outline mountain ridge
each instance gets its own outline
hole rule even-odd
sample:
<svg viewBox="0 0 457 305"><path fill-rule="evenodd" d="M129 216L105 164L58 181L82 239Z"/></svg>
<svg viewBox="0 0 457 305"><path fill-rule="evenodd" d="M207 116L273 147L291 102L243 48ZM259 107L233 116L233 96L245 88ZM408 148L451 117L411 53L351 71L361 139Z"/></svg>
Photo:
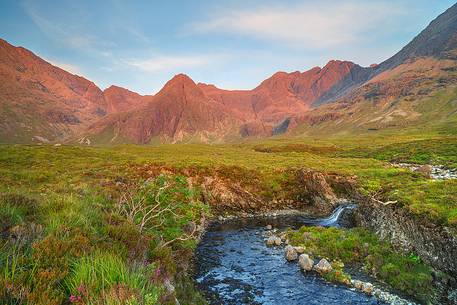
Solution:
<svg viewBox="0 0 457 305"><path fill-rule="evenodd" d="M196 83L183 73L173 76L155 96L144 96L119 86L111 86L102 90L89 80L66 71L47 62L23 47L14 47L4 40L0 40L0 117L0 140L7 142L41 142L71 139L81 136L97 139L101 142L131 142L145 144L154 141L175 143L185 141L220 142L248 137L265 137L288 132L304 124L318 125L322 122L338 121L348 113L361 110L365 102L383 104L395 109L399 100L405 98L422 100L423 93L431 94L447 86L454 86L455 61L457 57L457 3L434 20L408 44L397 53L382 63L368 67L362 67L350 61L331 60L323 67L314 67L306 71L276 72L251 90L225 90L210 84ZM402 101L404 107L414 108L412 99L407 107ZM369 120L375 110L364 119ZM406 113L416 114L410 108Z"/></svg>

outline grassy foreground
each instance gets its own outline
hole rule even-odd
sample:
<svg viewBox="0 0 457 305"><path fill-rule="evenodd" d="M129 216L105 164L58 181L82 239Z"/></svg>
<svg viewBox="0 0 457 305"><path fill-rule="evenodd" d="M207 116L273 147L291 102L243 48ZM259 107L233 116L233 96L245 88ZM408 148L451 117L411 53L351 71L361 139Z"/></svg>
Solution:
<svg viewBox="0 0 457 305"><path fill-rule="evenodd" d="M192 304L204 304L203 299L195 290L184 271L195 247L195 228L212 212L202 202L199 187L189 185L185 176L187 172L215 173L259 191L266 198L273 198L283 195L290 182L287 172L290 168L306 168L357 176L359 191L382 200L395 200L420 218L457 228L457 181L432 181L419 174L388 166L387 161L435 163L457 168L457 141L455 136L436 133L405 133L400 134L362 135L356 138L320 139L307 138L281 139L232 145L181 145L100 147L0 145L0 254L0 304L142 304L173 303L174 297ZM175 291L171 292L166 282L169 278L174 278ZM157 171L160 166L168 171Z"/></svg>

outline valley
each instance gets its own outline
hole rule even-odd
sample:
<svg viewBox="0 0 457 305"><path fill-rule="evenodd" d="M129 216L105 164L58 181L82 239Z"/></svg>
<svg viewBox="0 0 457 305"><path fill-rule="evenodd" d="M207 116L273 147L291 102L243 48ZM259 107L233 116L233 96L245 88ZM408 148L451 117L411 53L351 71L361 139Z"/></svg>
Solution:
<svg viewBox="0 0 457 305"><path fill-rule="evenodd" d="M398 52L382 62L365 67L347 60L331 60L321 67L291 72L277 71L251 89L222 89L213 84L198 82L182 72L172 77L154 94L141 94L113 84L102 89L96 83L54 65L25 48L0 39L0 304L27 305L287 304L457 304L457 3L438 16ZM116 72L118 59L112 67L104 67L107 74ZM162 65L148 62L141 68L156 69ZM100 54L87 47L84 52Z"/></svg>

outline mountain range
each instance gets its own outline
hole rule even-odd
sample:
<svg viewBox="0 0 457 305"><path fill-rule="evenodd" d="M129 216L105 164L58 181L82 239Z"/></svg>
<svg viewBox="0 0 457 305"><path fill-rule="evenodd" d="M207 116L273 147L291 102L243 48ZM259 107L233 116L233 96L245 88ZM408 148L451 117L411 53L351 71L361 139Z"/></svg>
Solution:
<svg viewBox="0 0 457 305"><path fill-rule="evenodd" d="M451 121L456 117L457 107L454 89L457 84L457 3L439 16L425 29L398 53L378 65L363 67L348 61L332 60L323 67L316 67L304 72L277 72L251 90L224 90L210 84L196 83L184 74L175 75L156 95L144 96L114 85L102 91L93 82L52 65L25 48L12 46L6 41L0 39L0 142L14 142L18 143L68 141L87 144L100 143L130 143L145 144L150 143L203 142L212 143L238 140L251 137L266 137L281 134L360 132L425 123Z"/></svg>

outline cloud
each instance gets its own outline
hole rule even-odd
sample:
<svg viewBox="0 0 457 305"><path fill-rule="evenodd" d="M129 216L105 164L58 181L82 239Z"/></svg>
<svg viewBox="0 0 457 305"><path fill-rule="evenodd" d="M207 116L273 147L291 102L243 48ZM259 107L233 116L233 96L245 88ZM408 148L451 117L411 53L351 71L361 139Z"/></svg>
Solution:
<svg viewBox="0 0 457 305"><path fill-rule="evenodd" d="M92 34L86 32L78 25L60 24L44 16L31 2L27 1L22 4L26 13L37 27L47 36L51 39L64 45L70 48L86 51L95 51L103 55L101 51L97 51L102 48L112 47L116 45L112 42L106 41Z"/></svg>
<svg viewBox="0 0 457 305"><path fill-rule="evenodd" d="M404 12L404 8L400 5L387 4L381 1L372 1L368 2L356 1L329 3L325 1L317 5L309 3L291 6L272 5L265 7L226 11L214 14L209 19L191 24L190 29L195 33L208 33L212 32L242 35L258 39L283 43L294 46L308 48L323 48L343 46L354 43L359 43L366 39L366 33L378 29L383 29L383 22L394 16L396 17Z"/></svg>
<svg viewBox="0 0 457 305"><path fill-rule="evenodd" d="M126 64L137 69L149 72L158 72L167 71L178 70L182 71L183 69L190 68L205 66L209 65L211 63L216 59L212 56L194 56L180 55L178 56L159 56L151 58L145 59L141 59L125 60Z"/></svg>

